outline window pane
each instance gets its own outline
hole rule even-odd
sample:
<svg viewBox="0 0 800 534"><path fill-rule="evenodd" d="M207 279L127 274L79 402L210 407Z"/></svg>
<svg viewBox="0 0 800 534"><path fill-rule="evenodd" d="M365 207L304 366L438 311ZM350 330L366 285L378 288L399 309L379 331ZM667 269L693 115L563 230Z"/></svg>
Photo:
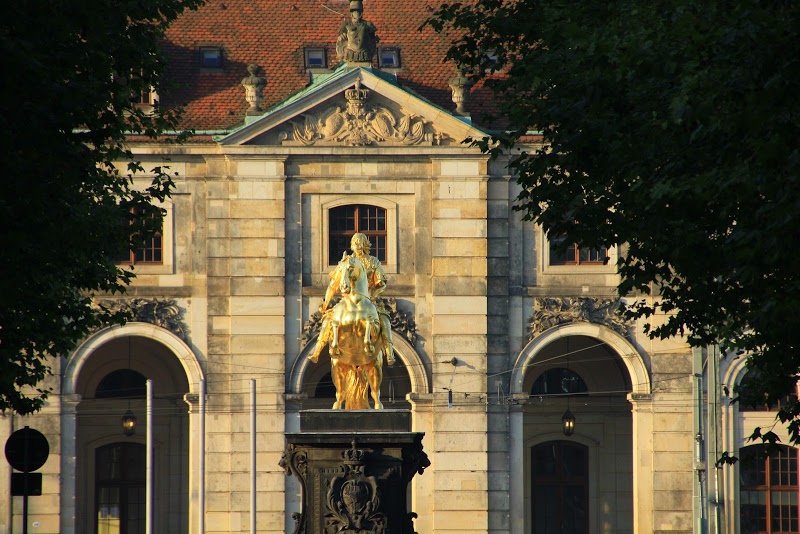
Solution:
<svg viewBox="0 0 800 534"><path fill-rule="evenodd" d="M796 533L800 531L798 519L797 454L797 449L781 445L768 456L763 445L754 445L740 449L739 453L740 489L740 522L743 533L756 533L779 534Z"/></svg>
<svg viewBox="0 0 800 534"><path fill-rule="evenodd" d="M354 233L364 233L372 245L370 254L378 258L382 263L386 262L387 241L386 210L377 206L363 205L348 205L334 208L329 211L329 232L328 239L329 243L328 258L329 265L336 265L341 258L344 251L350 252L350 241Z"/></svg>
<svg viewBox="0 0 800 534"><path fill-rule="evenodd" d="M582 378L576 373L566 368L554 368L543 372L535 381L531 390L531 394L567 394L584 393L589 390Z"/></svg>
<svg viewBox="0 0 800 534"><path fill-rule="evenodd" d="M585 532L587 515L586 498L585 490L584 486L567 486L564 488L563 523L564 527L561 531L566 534L580 534Z"/></svg>
<svg viewBox="0 0 800 534"><path fill-rule="evenodd" d="M560 531L557 527L557 499L558 488L544 485L537 485L534 490L534 532L548 534L556 534Z"/></svg>

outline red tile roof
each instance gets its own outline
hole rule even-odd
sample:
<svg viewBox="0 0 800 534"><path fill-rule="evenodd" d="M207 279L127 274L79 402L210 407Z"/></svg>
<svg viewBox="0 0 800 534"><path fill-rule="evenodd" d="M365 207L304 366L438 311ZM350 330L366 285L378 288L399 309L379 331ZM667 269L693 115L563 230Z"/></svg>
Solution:
<svg viewBox="0 0 800 534"><path fill-rule="evenodd" d="M169 30L164 49L168 60L167 87L160 89L163 104L184 106L185 127L201 130L226 129L241 123L247 106L241 80L248 75L246 66L254 62L262 68L260 75L267 79L262 108L270 107L309 84L309 75L304 67L304 46L326 47L329 67L336 66L335 42L337 31L349 8L348 2L339 0L210 0L202 9L185 13ZM400 48L401 67L397 73L399 83L447 110L455 110L448 82L455 74L453 63L442 63L449 45L449 38L427 28L421 32L417 30L437 5L433 0L365 0L363 18L375 24L380 41L379 46ZM199 46L222 46L225 59L224 68L218 72L199 68ZM472 101L469 107L477 120L480 105L491 100L488 89L477 87L472 90Z"/></svg>

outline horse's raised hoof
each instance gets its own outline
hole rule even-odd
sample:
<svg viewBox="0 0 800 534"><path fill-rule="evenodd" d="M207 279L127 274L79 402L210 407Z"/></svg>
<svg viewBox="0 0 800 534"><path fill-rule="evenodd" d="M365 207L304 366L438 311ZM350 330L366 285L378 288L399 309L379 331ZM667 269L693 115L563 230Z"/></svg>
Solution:
<svg viewBox="0 0 800 534"><path fill-rule="evenodd" d="M388 366L393 366L396 362L396 360L394 356L387 356L386 361Z"/></svg>
<svg viewBox="0 0 800 534"><path fill-rule="evenodd" d="M308 360L312 362L313 363L317 363L319 358L319 354L313 354L308 356Z"/></svg>

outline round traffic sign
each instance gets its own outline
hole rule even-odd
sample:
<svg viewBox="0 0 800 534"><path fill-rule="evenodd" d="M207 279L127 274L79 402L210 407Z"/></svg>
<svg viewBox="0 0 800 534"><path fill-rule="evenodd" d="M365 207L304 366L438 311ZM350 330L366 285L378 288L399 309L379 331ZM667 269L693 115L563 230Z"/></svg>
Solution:
<svg viewBox="0 0 800 534"><path fill-rule="evenodd" d="M46 461L49 454L49 445L47 440L43 434L36 430L26 426L22 429L15 431L8 439L5 446L5 454L9 463L14 469L24 472L32 472L42 467Z"/></svg>

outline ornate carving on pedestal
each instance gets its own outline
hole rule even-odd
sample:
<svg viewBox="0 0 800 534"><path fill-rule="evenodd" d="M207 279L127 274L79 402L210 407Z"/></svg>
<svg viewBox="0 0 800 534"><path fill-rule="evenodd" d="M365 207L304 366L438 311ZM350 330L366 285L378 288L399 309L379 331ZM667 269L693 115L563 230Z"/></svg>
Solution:
<svg viewBox="0 0 800 534"><path fill-rule="evenodd" d="M400 145L438 145L447 135L438 132L429 121L415 114L400 113L398 118L394 112L383 106L366 106L370 91L361 86L361 79L357 78L354 87L343 91L347 102L345 110L340 106L333 106L316 115L306 114L303 122L292 121L292 130L288 133L284 133L284 142L290 144L294 142L305 145L326 144L342 144L350 146L366 146L379 144Z"/></svg>
<svg viewBox="0 0 800 534"><path fill-rule="evenodd" d="M287 476L293 476L300 482L303 494L306 495L307 457L306 451L297 449L294 444L289 444L282 455L279 465L284 471ZM291 515L295 522L295 526L293 534L305 534L307 530L305 507L301 513L293 512Z"/></svg>
<svg viewBox="0 0 800 534"><path fill-rule="evenodd" d="M184 313L175 299L157 299L135 298L130 300L120 299L102 299L97 303L113 311L126 311L131 313L134 321L151 323L170 331L188 343L189 329L184 319Z"/></svg>
<svg viewBox="0 0 800 534"><path fill-rule="evenodd" d="M397 309L397 301L393 298L380 298L376 300L381 302L389 315L390 323L392 327L392 331L400 334L414 346L418 337L416 324L412 313L402 311ZM305 347L315 336L319 334L323 318L322 312L317 311L304 324L300 339L301 343L301 347ZM330 301L329 307L333 307L341 298L336 297Z"/></svg>
<svg viewBox="0 0 800 534"><path fill-rule="evenodd" d="M603 325L626 337L629 337L631 324L624 320L617 312L621 303L619 299L607 299L584 297L552 297L542 298L538 297L534 299L533 314L528 325L528 337L529 341L551 328L564 324L576 322L588 322Z"/></svg>
<svg viewBox="0 0 800 534"><path fill-rule="evenodd" d="M364 472L368 451L357 448L354 440L351 448L342 453L342 464L343 474L335 477L331 480L326 499L327 512L324 516L326 534L335 534L341 532L352 534L388 534L388 517L380 511L380 496L375 476L366 476Z"/></svg>

